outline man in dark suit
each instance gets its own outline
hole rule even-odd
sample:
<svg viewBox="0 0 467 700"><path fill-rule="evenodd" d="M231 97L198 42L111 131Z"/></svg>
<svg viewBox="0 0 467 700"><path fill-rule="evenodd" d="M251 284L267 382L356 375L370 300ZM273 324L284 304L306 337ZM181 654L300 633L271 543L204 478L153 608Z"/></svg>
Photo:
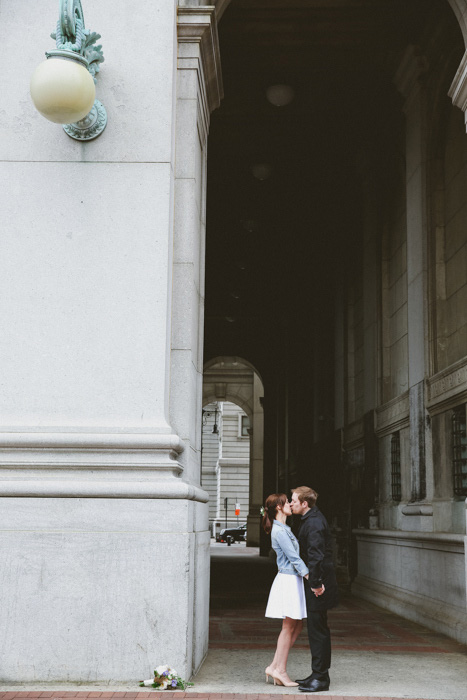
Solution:
<svg viewBox="0 0 467 700"><path fill-rule="evenodd" d="M304 581L307 612L307 623L310 648L312 659L312 673L305 679L297 680L300 691L310 692L328 691L330 684L329 670L331 663L331 638L327 620L327 610L338 605L338 592L332 557L332 546L330 530L326 519L316 506L318 494L310 487L298 487L292 491L291 507L294 514L301 515L301 523L299 533L300 555L309 569L309 579Z"/></svg>

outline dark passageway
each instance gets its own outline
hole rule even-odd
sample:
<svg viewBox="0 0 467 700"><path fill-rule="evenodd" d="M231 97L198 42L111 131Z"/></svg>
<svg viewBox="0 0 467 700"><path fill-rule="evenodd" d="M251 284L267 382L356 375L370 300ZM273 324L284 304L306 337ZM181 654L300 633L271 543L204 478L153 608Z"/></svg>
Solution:
<svg viewBox="0 0 467 700"><path fill-rule="evenodd" d="M274 559L259 557L254 549L234 545L230 548L216 546L211 557L211 576L210 649L274 649L282 622L264 618L264 614L270 587L277 570ZM337 650L433 654L456 653L465 654L467 663L467 648L446 637L355 597L342 590L339 608L329 611L330 627L332 631L333 648ZM309 646L305 629L296 644L296 648L307 650Z"/></svg>
<svg viewBox="0 0 467 700"><path fill-rule="evenodd" d="M204 363L223 356L239 357L252 364L263 380L264 436L263 496L305 484L315 489L334 536L336 569L340 583L363 598L467 644L466 572L467 419L467 141L460 97L467 81L464 38L451 1L439 0L233 0L225 4L218 32L225 97L210 119L207 179L205 323ZM249 522L259 527L259 500L250 502ZM261 534L261 553L267 556L268 544ZM426 573L444 571L442 578Z"/></svg>

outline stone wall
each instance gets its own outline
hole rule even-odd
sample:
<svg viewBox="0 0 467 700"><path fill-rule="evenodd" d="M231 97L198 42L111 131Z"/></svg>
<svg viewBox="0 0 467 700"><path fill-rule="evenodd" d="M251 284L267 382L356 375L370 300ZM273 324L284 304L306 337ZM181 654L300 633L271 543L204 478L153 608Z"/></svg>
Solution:
<svg viewBox="0 0 467 700"><path fill-rule="evenodd" d="M437 289L440 293L437 304L437 369L442 370L464 357L467 351L467 202L464 194L467 187L467 142L461 113L453 111L450 116L446 137L446 144L444 164L445 202L444 254L436 268L438 279Z"/></svg>

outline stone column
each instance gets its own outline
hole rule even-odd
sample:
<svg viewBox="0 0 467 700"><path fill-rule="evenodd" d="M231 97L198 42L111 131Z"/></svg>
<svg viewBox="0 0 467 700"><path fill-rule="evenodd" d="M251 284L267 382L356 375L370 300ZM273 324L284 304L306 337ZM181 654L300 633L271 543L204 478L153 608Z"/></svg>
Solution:
<svg viewBox="0 0 467 700"><path fill-rule="evenodd" d="M425 408L425 378L427 374L428 323L427 314L428 284L426 201L426 110L423 74L427 68L427 61L410 45L404 56L395 78L397 88L405 98L404 110L406 115L406 194L407 216L407 273L408 295L408 340L410 432L411 484L412 495L411 502L403 511L406 515L429 515L433 511L425 505L422 510L416 503L432 498L432 470L429 455L430 436ZM420 523L421 528L431 527Z"/></svg>
<svg viewBox="0 0 467 700"><path fill-rule="evenodd" d="M465 569L465 576L466 588L465 586L466 592L466 606L467 604L467 535L464 539L464 547ZM466 534L467 532L467 498L465 501L465 505L466 509L465 511L466 525Z"/></svg>
<svg viewBox="0 0 467 700"><path fill-rule="evenodd" d="M3 681L125 681L147 677L158 663L170 663L186 678L199 666L206 651L208 573L206 569L207 494L199 488L200 396L200 326L202 322L200 272L201 249L184 259L182 237L202 239L201 213L193 224L184 207L190 203L201 212L204 160L193 148L215 102L216 34L212 8L198 22L186 7L192 40L181 45L180 63L192 61L192 85L198 81L196 94L183 92L184 78L179 85L181 101L176 101L177 45L177 9L175 0L160 3L144 0L129 14L124 0L102 0L85 8L88 27L101 33L106 60L98 79L98 96L108 109L109 124L98 140L79 144L34 112L25 80L17 80L18 56L7 39L30 27L35 40L21 48L24 75L30 74L52 43L49 36L57 21L55 3L20 7L12 0L5 0L0 11L0 47L9 111L0 126L0 185L3 196L4 247L0 260L5 332L0 340L3 369L0 446L0 567L2 571L1 628L9 631L0 642ZM190 180L185 199L178 188L174 221L175 177ZM194 298L187 309L180 289L191 286ZM184 98L200 107L200 117L181 103ZM192 365L180 359L189 351ZM177 164L175 160L175 124L177 128ZM192 45L192 56L183 52Z"/></svg>
<svg viewBox="0 0 467 700"><path fill-rule="evenodd" d="M263 501L263 452L264 430L264 417L262 403L264 391L261 381L255 372L253 379L253 415L250 445L250 480L249 503L249 512L247 520L247 546L260 546L260 526L261 520L260 511Z"/></svg>
<svg viewBox="0 0 467 700"><path fill-rule="evenodd" d="M375 431L375 408L377 401L379 344L378 337L380 329L378 315L379 311L380 287L379 269L380 259L379 241L378 194L375 187L374 164L370 156L365 155L361 164L364 214L363 221L363 319L364 389L363 397L364 445L365 464L362 478L367 507L372 511L378 494L378 455Z"/></svg>
<svg viewBox="0 0 467 700"><path fill-rule="evenodd" d="M178 59L175 167L175 203L173 281L173 300L170 398L170 420L186 447L181 459L187 481L194 485L199 484L201 473L201 442L203 375L204 297L206 210L206 185L207 141L211 111L219 106L222 95L222 83L215 7L178 7ZM190 542L192 558L188 574L191 586L188 602L189 629L187 636L187 657L193 661L189 675L200 667L207 653L209 620L209 601L210 537L207 504L193 501Z"/></svg>
<svg viewBox="0 0 467 700"><path fill-rule="evenodd" d="M341 274L339 275L335 284L335 308L334 343L335 349L334 370L335 374L334 389L334 429L341 430L345 427L346 409L345 368L345 355L346 351L345 342L346 326L344 284Z"/></svg>
<svg viewBox="0 0 467 700"><path fill-rule="evenodd" d="M378 229L378 203L373 185L371 160L367 159L363 186L364 191L363 252L363 310L364 342L364 393L363 410L365 415L374 410L377 400L378 356L378 334L379 328L378 319L380 292L379 270Z"/></svg>

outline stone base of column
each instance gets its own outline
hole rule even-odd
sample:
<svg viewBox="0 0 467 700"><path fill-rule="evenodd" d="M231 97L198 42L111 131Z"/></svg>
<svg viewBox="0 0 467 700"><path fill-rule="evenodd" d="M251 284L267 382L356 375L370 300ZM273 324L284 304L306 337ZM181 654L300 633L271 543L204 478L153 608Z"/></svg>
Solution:
<svg viewBox="0 0 467 700"><path fill-rule="evenodd" d="M150 678L156 665L169 664L187 679L199 668L207 652L209 603L209 541L207 504L183 499L57 498L0 498L0 568L2 572L2 605L0 611L0 627L5 633L1 636L2 682L7 683L55 682L128 683Z"/></svg>

